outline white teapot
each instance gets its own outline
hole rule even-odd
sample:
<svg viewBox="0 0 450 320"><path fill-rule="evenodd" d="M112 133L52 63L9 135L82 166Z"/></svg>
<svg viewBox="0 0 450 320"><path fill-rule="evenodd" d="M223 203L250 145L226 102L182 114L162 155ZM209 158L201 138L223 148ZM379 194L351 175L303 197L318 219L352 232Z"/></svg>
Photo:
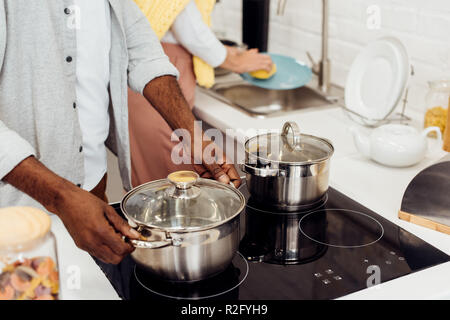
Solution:
<svg viewBox="0 0 450 320"><path fill-rule="evenodd" d="M359 131L355 126L350 129L353 135L355 144L357 148L364 156L384 165L394 167L405 167L415 165L424 159L428 149L428 142L427 135L431 132L436 132L439 141L443 140L439 127L429 127L420 133L417 129L409 126L397 124L387 124L374 129L371 135L367 136Z"/></svg>

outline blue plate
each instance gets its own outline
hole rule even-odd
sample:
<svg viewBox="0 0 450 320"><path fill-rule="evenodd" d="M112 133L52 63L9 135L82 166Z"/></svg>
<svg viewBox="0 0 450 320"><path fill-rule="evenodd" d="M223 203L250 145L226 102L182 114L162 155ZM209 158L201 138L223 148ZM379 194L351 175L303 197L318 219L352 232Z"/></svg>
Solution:
<svg viewBox="0 0 450 320"><path fill-rule="evenodd" d="M241 75L242 78L253 85L266 89L279 90L284 90L293 89L304 86L312 80L312 71L308 66L299 62L291 57L275 54L267 54L270 55L277 68L276 74L270 78L265 80L255 79L247 73Z"/></svg>

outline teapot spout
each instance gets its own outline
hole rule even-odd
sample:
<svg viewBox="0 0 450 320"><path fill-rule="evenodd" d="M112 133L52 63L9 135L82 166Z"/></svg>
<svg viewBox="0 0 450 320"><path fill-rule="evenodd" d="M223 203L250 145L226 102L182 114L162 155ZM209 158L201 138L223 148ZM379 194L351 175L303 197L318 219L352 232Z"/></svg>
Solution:
<svg viewBox="0 0 450 320"><path fill-rule="evenodd" d="M369 137L362 133L358 128L354 127L350 127L350 132L352 133L355 145L358 150L361 154L367 158L371 158L370 145L370 141Z"/></svg>

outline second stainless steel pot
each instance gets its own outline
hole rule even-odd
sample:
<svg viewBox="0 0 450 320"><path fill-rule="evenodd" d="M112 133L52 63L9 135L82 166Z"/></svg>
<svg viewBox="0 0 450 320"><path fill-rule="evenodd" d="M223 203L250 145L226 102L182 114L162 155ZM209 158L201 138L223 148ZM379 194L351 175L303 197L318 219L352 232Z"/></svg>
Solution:
<svg viewBox="0 0 450 320"><path fill-rule="evenodd" d="M245 206L245 198L239 191L232 187L212 180L199 179L197 174L190 172L178 172L171 175L167 179L150 182L135 189L126 195L121 205L122 210L127 217L130 224L141 232L143 239L139 241L131 241L137 249L132 253L132 257L140 267L165 280L174 281L187 281L192 282L206 279L225 270L230 264L238 249L240 237L239 232L240 221L239 216Z"/></svg>
<svg viewBox="0 0 450 320"><path fill-rule="evenodd" d="M249 139L246 143L246 159L241 168L246 174L248 190L255 201L278 210L293 212L309 208L320 202L325 196L329 186L330 159L334 152L332 144L327 140L309 135L301 134L297 124L288 121L284 126L281 134L270 133Z"/></svg>

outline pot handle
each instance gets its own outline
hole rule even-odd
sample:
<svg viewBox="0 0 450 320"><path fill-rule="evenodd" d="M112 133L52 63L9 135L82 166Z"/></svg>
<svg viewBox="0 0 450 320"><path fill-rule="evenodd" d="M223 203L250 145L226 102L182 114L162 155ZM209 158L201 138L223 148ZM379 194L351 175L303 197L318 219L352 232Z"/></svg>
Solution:
<svg viewBox="0 0 450 320"><path fill-rule="evenodd" d="M277 169L268 169L258 168L245 164L241 164L240 167L241 171L245 172L245 173L257 176L264 177L268 177L285 176L285 172L283 170Z"/></svg>
<svg viewBox="0 0 450 320"><path fill-rule="evenodd" d="M299 127L297 123L295 122L290 121L285 123L282 129L282 136L285 137L288 144L293 150L300 150L301 148L301 132ZM287 137L290 131L292 131L293 138L292 143L287 139Z"/></svg>
<svg viewBox="0 0 450 320"><path fill-rule="evenodd" d="M136 240L132 240L125 237L123 237L123 240L130 243L133 247L137 248L148 249L157 249L166 247L170 246L174 246L178 247L181 246L183 239L168 239L161 241L156 241Z"/></svg>
<svg viewBox="0 0 450 320"><path fill-rule="evenodd" d="M158 241L150 242L152 241L134 240L129 240L129 241L135 248L150 249L157 249L166 247L172 245L173 240Z"/></svg>

